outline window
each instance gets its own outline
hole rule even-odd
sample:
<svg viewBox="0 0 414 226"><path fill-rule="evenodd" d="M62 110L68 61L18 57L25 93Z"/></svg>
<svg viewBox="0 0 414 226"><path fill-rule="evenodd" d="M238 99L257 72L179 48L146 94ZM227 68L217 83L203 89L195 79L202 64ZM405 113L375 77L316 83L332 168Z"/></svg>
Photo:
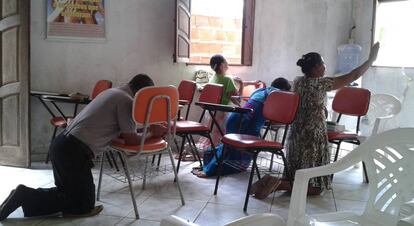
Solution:
<svg viewBox="0 0 414 226"><path fill-rule="evenodd" d="M177 4L176 25L176 43L175 60L179 62L187 62L197 64L208 64L211 56L215 54L223 54L230 64L248 65L252 65L252 59L254 12L254 0L176 0Z"/></svg>
<svg viewBox="0 0 414 226"><path fill-rule="evenodd" d="M380 0L376 10L375 29L375 40L381 42L381 48L375 64L377 66L404 67L414 67L414 61L412 55L414 51L414 29L412 29L414 22L414 0L398 1L390 1Z"/></svg>

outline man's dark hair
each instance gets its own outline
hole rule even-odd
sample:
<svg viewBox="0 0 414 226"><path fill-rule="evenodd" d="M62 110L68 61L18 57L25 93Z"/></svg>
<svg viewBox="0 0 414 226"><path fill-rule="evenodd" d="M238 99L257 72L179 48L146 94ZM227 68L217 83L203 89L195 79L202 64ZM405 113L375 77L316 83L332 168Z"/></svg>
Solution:
<svg viewBox="0 0 414 226"><path fill-rule="evenodd" d="M288 80L284 79L286 78L279 77L274 80L273 81L271 84L272 87L277 88L283 91L290 91L291 87L291 86L288 81Z"/></svg>
<svg viewBox="0 0 414 226"><path fill-rule="evenodd" d="M148 75L144 74L138 74L131 79L128 84L132 91L135 93L141 89L145 87L152 86L154 86L154 82L153 81Z"/></svg>

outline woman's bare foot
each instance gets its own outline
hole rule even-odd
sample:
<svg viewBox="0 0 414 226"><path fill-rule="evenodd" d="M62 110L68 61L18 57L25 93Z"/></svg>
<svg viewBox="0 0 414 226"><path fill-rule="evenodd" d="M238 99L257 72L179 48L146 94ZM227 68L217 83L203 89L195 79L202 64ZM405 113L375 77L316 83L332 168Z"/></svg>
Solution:
<svg viewBox="0 0 414 226"><path fill-rule="evenodd" d="M198 171L196 174L197 177L202 178L207 178L207 174L203 171Z"/></svg>
<svg viewBox="0 0 414 226"><path fill-rule="evenodd" d="M196 176L200 178L206 178L207 176L207 174L201 169L199 169L196 167L192 169L191 173Z"/></svg>

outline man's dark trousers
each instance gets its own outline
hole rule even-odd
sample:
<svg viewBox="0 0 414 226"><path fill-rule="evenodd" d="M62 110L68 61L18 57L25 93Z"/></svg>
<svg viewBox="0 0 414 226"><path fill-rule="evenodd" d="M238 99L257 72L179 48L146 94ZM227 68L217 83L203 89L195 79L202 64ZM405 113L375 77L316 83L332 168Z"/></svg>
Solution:
<svg viewBox="0 0 414 226"><path fill-rule="evenodd" d="M55 138L51 145L50 154L52 164L55 183L56 187L50 188L40 188L36 189L30 188L25 189L23 196L22 208L26 217L39 216L53 214L61 212L64 214L82 214L90 212L95 207L95 187L91 170L93 163L92 164L93 153L88 146L70 134L67 135L63 132Z"/></svg>

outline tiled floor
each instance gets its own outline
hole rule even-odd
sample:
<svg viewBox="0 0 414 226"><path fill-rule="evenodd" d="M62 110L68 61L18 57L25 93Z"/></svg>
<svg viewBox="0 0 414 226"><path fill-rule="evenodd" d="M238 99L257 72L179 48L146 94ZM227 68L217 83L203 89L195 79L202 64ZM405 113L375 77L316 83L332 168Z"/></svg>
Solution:
<svg viewBox="0 0 414 226"><path fill-rule="evenodd" d="M286 220L291 196L282 192L277 192L262 200L250 199L248 210L245 214L242 209L249 174L245 173L224 177L221 181L217 197L213 195L215 178L207 179L200 179L189 173L194 164L184 163L179 174L182 187L187 205L182 206L180 201L178 192L170 174L163 175L149 179L145 190L141 190L141 181L135 181L133 186L141 219L135 220L133 209L127 184L119 182L108 176L104 176L100 203L104 205L104 210L100 215L91 218L73 219L64 219L56 217L33 219L24 219L21 208L16 211L6 220L0 223L0 225L143 225L158 225L161 219L171 214L177 215L201 225L222 225L236 219L250 214L270 212L279 214ZM368 192L367 185L362 182L361 168L353 167L334 176L333 193L329 191L320 196L308 198L307 209L308 213L319 213L329 211L335 211L335 205L338 210L352 210L358 212L363 211ZM12 189L19 184L23 184L33 187L48 187L53 186L53 176L49 166L39 163L35 163L33 169L25 169L9 167L0 167L0 176L2 180L0 188L0 201L4 200ZM97 185L98 172L97 167L92 171Z"/></svg>

